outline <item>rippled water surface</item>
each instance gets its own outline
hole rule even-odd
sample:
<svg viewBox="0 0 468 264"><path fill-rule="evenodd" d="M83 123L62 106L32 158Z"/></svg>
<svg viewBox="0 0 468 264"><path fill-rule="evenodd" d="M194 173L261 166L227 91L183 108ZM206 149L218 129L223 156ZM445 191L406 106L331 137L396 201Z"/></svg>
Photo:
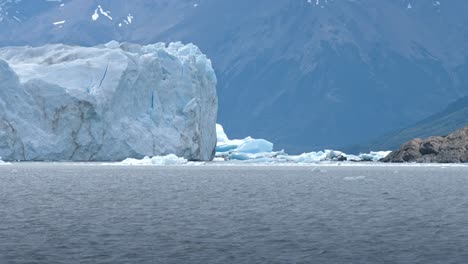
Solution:
<svg viewBox="0 0 468 264"><path fill-rule="evenodd" d="M377 167L346 167L336 166L304 167L131 167L65 164L23 164L0 166L0 263L68 263L280 263L468 263L468 167L405 167L399 166Z"/></svg>

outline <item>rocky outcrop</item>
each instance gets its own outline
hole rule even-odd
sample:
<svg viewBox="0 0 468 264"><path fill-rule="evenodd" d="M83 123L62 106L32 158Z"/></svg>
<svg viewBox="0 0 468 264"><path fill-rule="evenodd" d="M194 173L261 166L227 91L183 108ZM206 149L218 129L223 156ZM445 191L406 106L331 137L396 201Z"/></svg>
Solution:
<svg viewBox="0 0 468 264"><path fill-rule="evenodd" d="M468 163L468 126L465 127L447 136L439 136L431 137L425 140L417 139L412 140L402 145L399 150L393 152L382 160L385 162L391 162L398 163L407 162L430 163Z"/></svg>
<svg viewBox="0 0 468 264"><path fill-rule="evenodd" d="M124 159L173 154L191 160L209 160L213 158L216 144L216 126L217 112L216 77L209 60L195 45L176 43L141 46L135 44L112 42L95 47L85 47L61 45L48 45L36 48L26 47L0 48L0 155L6 161L54 161L58 160L83 161L120 161Z"/></svg>

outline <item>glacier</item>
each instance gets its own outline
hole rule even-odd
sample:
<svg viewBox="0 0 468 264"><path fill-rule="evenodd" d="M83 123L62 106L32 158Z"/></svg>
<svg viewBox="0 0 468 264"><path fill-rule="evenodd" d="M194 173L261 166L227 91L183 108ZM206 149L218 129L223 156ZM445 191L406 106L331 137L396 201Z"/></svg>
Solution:
<svg viewBox="0 0 468 264"><path fill-rule="evenodd" d="M179 42L167 44L161 43L143 46L135 44L113 42L93 47L70 46L58 44L35 47L12 47L0 48L0 155L6 161L121 161L127 158L142 158L146 156L165 156L171 154L191 161L208 161L214 157L217 140L216 129L217 110L216 77L210 61L193 43L185 45Z"/></svg>
<svg viewBox="0 0 468 264"><path fill-rule="evenodd" d="M221 124L217 124L216 127L217 136L216 161L226 161L246 163L284 163L303 164L336 161L365 162L363 161L374 162L380 161L392 152L390 151L376 151L368 153L361 153L358 155L352 155L336 150L328 150L304 153L300 155L289 155L284 150L278 151L273 151L274 144L264 139L256 139L249 137L242 139L229 139Z"/></svg>

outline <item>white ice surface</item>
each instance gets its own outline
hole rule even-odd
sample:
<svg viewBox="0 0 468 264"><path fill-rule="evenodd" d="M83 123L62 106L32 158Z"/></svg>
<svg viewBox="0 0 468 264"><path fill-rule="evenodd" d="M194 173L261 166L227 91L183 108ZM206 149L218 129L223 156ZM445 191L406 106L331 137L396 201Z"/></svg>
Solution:
<svg viewBox="0 0 468 264"><path fill-rule="evenodd" d="M37 47L14 47L0 48L0 155L5 161L16 160L25 161L121 161L126 158L138 158L174 154L189 160L211 160L216 146L216 126L217 112L216 77L209 59L193 44L172 43L168 45L161 43L145 46L114 42L94 47L69 46L60 44Z"/></svg>
<svg viewBox="0 0 468 264"><path fill-rule="evenodd" d="M4 162L2 159L2 157L0 157L0 165L7 165L11 163Z"/></svg>
<svg viewBox="0 0 468 264"><path fill-rule="evenodd" d="M130 158L126 159L120 163L121 165L146 166L152 166L156 165L157 166L178 165L183 165L188 163L188 160L183 158L177 157L176 155L170 154L171 155L164 156L146 157L142 159L136 159Z"/></svg>
<svg viewBox="0 0 468 264"><path fill-rule="evenodd" d="M369 153L363 153L359 155L360 159L363 161L378 161L388 156L392 151L373 151Z"/></svg>

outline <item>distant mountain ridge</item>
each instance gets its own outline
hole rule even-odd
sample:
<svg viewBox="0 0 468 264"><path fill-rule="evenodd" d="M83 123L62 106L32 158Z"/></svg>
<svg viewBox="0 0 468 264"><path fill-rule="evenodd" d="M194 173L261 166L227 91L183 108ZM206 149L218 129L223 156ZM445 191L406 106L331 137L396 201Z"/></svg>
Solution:
<svg viewBox="0 0 468 264"><path fill-rule="evenodd" d="M468 125L468 96L467 96L452 103L444 110L421 121L411 126L401 130L384 136L374 141L368 145L360 148L360 150L364 151L368 149L383 149L394 150L399 148L401 144L415 138L424 139L433 136L445 136L454 131Z"/></svg>
<svg viewBox="0 0 468 264"><path fill-rule="evenodd" d="M294 153L326 148L338 149L407 127L441 110L451 102L468 94L468 27L468 0L390 0L386 1L364 0L283 0L279 1L261 0L256 1L246 0L231 1L221 0L65 0L61 1L31 0L16 1L8 0L8 9L4 4L2 10L9 10L0 25L0 45L41 45L47 43L94 45L112 40L134 42L144 44L162 41L194 42L211 58L219 80L218 90L220 103L219 120L234 137L241 138L249 135L274 141L276 146ZM20 13L20 22L13 18L12 11Z"/></svg>

